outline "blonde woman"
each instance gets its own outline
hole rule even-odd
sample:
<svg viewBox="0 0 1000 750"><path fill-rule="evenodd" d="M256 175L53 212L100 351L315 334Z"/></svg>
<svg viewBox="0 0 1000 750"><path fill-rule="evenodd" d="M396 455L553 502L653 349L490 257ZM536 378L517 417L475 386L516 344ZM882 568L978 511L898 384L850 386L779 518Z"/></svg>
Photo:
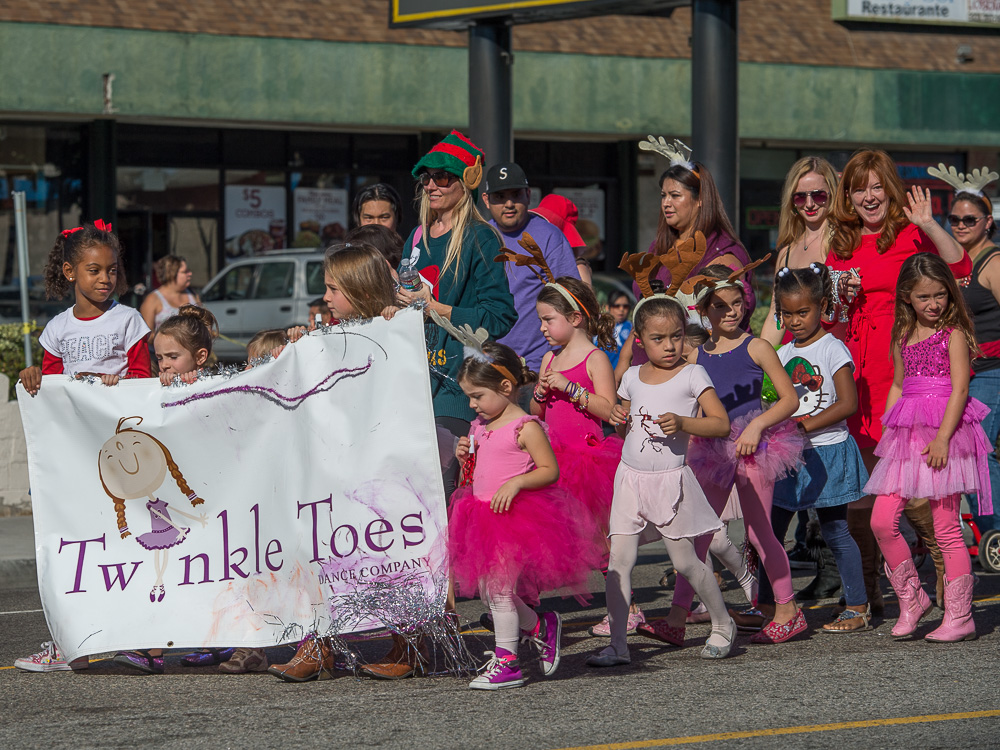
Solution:
<svg viewBox="0 0 1000 750"><path fill-rule="evenodd" d="M833 167L824 159L817 157L804 157L796 162L788 172L782 191L777 245L778 251L776 269L808 267L811 263L824 264L829 251L831 232L829 214L838 181ZM761 331L761 337L776 347L783 342L785 332L778 329L775 314L777 309L772 295L769 311Z"/></svg>

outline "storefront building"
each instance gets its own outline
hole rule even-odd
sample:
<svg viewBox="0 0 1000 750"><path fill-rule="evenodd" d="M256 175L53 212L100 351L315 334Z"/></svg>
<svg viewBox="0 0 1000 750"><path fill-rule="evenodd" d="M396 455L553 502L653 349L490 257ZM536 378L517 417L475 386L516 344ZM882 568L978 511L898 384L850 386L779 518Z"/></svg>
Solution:
<svg viewBox="0 0 1000 750"><path fill-rule="evenodd" d="M408 169L442 133L468 123L468 66L463 33L389 29L387 0L265 3L180 2L164 7L95 0L70 11L53 0L41 0L29 6L0 8L0 236L11 237L11 190L28 192L31 273L38 274L57 231L97 217L111 218L126 245L129 281L149 283L152 260L171 251L186 256L201 286L232 256L282 247L306 247L340 236L349 227L349 204L358 189L376 180L393 184L405 198L405 230L417 220L409 199L416 192ZM950 27L913 29L836 21L827 3L744 0L740 6L740 209L734 220L753 255L764 254L774 242L779 188L788 167L803 154L819 154L841 167L854 149L867 144L890 150L911 182L933 163L997 167L1000 154L1000 49L992 29ZM514 102L515 156L540 194L555 190L576 196L602 258L596 265L614 268L622 252L646 247L656 229L661 163L635 146L648 133L690 137L689 11L680 8L665 18L610 17L516 27L514 34ZM13 280L13 239L0 252L0 286ZM937 193L946 212L947 190Z"/></svg>

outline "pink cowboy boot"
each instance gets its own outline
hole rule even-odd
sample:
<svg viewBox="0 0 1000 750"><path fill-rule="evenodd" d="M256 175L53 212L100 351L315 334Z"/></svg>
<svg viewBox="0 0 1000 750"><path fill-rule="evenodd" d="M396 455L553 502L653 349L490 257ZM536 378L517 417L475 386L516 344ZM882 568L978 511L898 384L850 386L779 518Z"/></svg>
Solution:
<svg viewBox="0 0 1000 750"><path fill-rule="evenodd" d="M925 640L936 642L953 642L976 639L977 635L971 613L974 580L972 574L965 574L945 583L944 593L945 603L945 612L941 625L926 636Z"/></svg>
<svg viewBox="0 0 1000 750"><path fill-rule="evenodd" d="M931 609L932 605L927 594L923 590L915 568L911 559L907 559L891 572L886 564L886 572L890 582L897 595L900 608L900 617L890 633L895 637L902 637L911 635L915 630L920 619Z"/></svg>

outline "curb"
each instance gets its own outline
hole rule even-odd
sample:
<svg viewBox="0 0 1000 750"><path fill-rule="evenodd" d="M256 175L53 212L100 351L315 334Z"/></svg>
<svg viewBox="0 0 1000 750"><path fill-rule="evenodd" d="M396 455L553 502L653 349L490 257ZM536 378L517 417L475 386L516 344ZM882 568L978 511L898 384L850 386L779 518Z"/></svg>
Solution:
<svg viewBox="0 0 1000 750"><path fill-rule="evenodd" d="M14 560L0 560L0 591L18 589L36 589L38 584L36 563L34 559L18 559Z"/></svg>

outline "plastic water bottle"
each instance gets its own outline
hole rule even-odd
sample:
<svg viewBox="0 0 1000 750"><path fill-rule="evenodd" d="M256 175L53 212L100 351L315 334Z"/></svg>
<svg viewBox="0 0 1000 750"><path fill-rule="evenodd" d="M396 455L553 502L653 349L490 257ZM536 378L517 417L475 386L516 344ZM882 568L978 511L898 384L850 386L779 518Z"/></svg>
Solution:
<svg viewBox="0 0 1000 750"><path fill-rule="evenodd" d="M400 286L408 291L413 292L419 291L422 287L422 280L416 268L416 264L408 260L403 260L398 275Z"/></svg>
<svg viewBox="0 0 1000 750"><path fill-rule="evenodd" d="M423 283L415 263L407 259L402 261L398 275L400 287L410 292L416 292L422 289ZM414 302L414 306L421 309L425 307L425 302L421 299Z"/></svg>

